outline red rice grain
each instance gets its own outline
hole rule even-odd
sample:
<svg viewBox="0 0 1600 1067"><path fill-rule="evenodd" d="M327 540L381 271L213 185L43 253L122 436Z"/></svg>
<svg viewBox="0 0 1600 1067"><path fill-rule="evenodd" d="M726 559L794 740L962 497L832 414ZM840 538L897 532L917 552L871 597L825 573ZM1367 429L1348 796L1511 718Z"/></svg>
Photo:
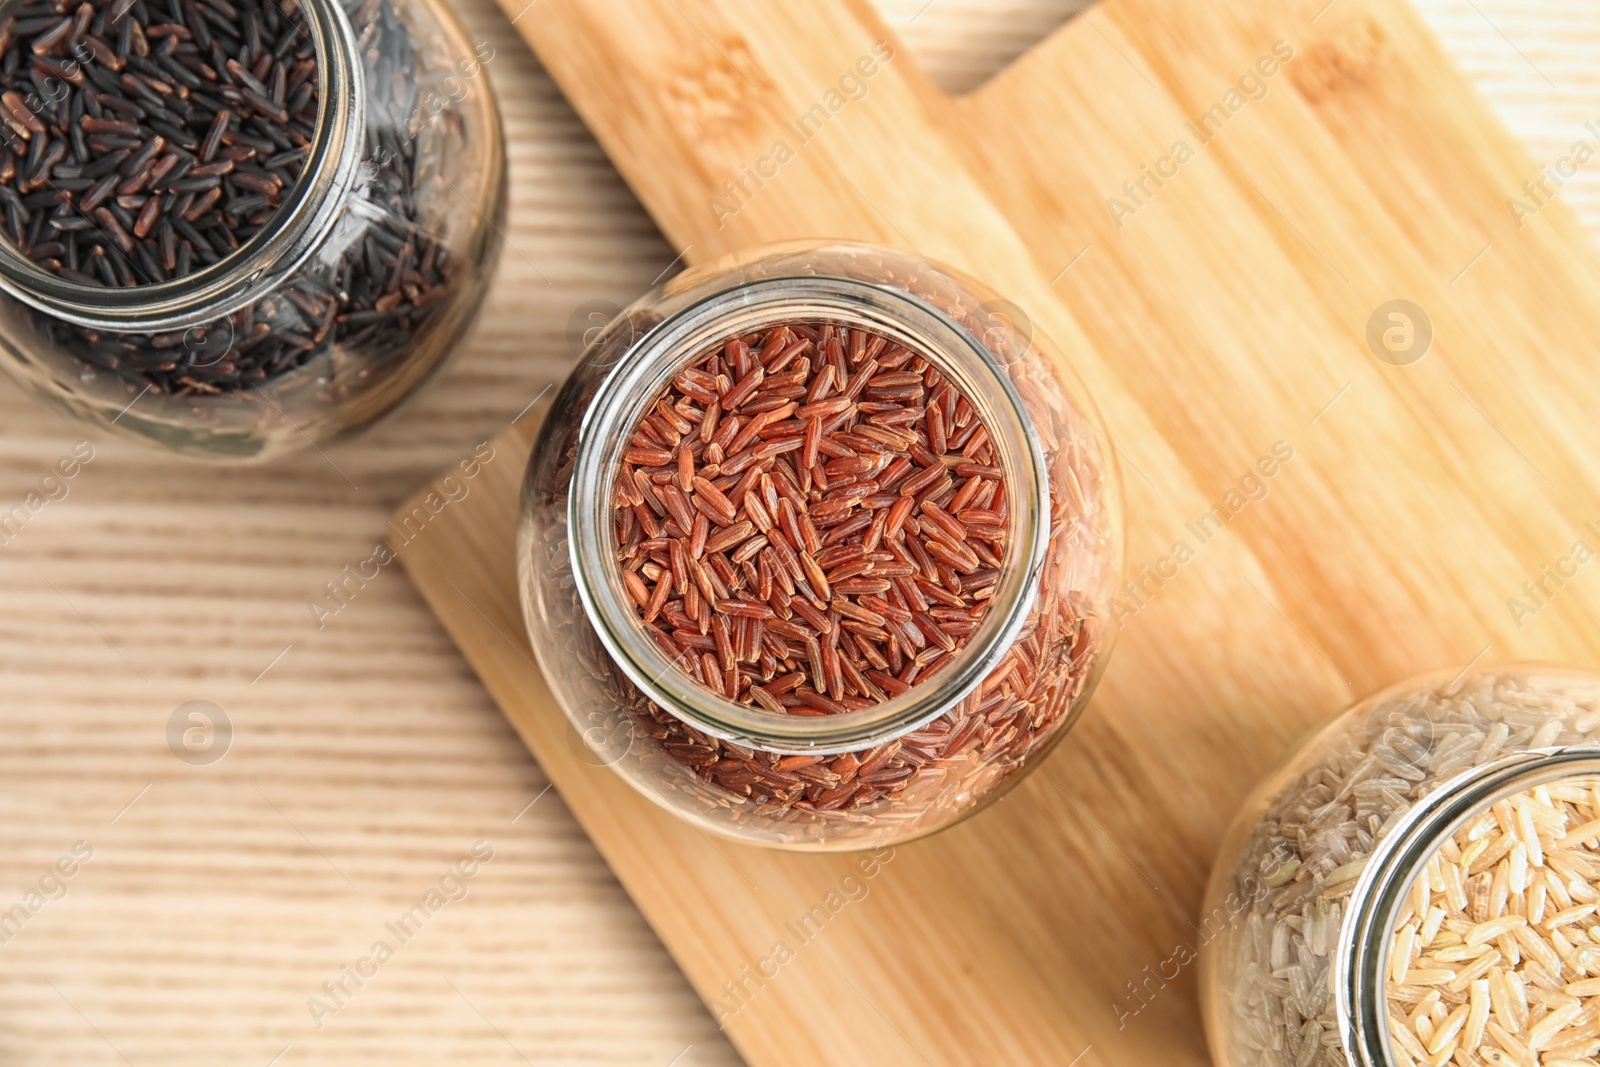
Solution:
<svg viewBox="0 0 1600 1067"><path fill-rule="evenodd" d="M632 432L614 486L615 554L638 619L655 645L707 690L773 715L827 716L867 709L937 678L987 617L1011 531L1010 485L975 405L924 356L867 331L793 321L723 343L682 368ZM1058 735L1105 642L1105 621L1092 602L1107 558L1096 533L1104 490L1096 446L1055 379L1038 358L1002 358L1040 439L1049 478L1049 544L1035 602L1016 639L980 686L931 723L895 740L838 756L800 757L756 750L704 734L634 690L626 704L638 727L712 789L707 802L743 811L740 818L921 819L934 808L985 795Z"/></svg>
<svg viewBox="0 0 1600 1067"><path fill-rule="evenodd" d="M988 435L967 398L924 357L881 336L799 323L775 326L754 337L730 339L681 369L632 432L616 482L614 505L618 563L642 623L659 646L704 652L709 638L719 655L675 655L676 663L705 687L746 705L800 715L864 710L938 674L983 622L998 579L1010 528L1006 485ZM969 523L940 504L984 501L984 522ZM799 675L778 695L769 688L775 679ZM955 449L946 433L947 415L963 447Z"/></svg>

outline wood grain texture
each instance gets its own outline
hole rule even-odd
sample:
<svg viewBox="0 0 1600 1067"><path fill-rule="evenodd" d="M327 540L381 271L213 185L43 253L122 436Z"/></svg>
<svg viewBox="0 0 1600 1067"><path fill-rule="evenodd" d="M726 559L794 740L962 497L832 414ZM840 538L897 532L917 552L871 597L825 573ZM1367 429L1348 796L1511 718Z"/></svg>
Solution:
<svg viewBox="0 0 1600 1067"><path fill-rule="evenodd" d="M489 71L506 119L512 179L508 247L480 328L450 370L404 411L363 438L327 451L244 473L215 472L104 440L67 499L51 505L0 553L0 701L8 743L0 754L0 907L19 900L77 839L93 844L96 857L0 951L0 1064L90 1064L339 1063L607 1063L709 1067L739 1060L558 796L547 784L411 585L390 569L320 631L305 601L372 551L395 504L431 474L503 426L571 364L568 321L591 301L627 302L676 256L500 12L485 0L458 5L475 36L499 47ZM1594 64L1600 18L1579 0L1426 0L1428 19L1536 160L1553 159L1600 109ZM941 86L970 89L1071 9L1057 0L995 8L972 0L891 0L884 10L918 60ZM358 956L479 837L497 848L466 900L449 906L319 1031L305 1001ZM0 501L16 502L83 433L5 386L0 392ZM992 885L969 897L994 939L940 941L948 974L985 969L1076 921L1067 897L1035 928L1005 920L1020 904ZM1055 843L1071 832L1078 878L1099 894L1127 892L1129 861L1072 813L1066 827L1044 827L1038 854L1006 858L1022 881L1059 869ZM231 753L211 768L185 767L168 752L163 731L174 707L193 698L222 704L239 731ZM1139 622L1178 617L1239 592L1210 548ZM1205 863L1189 857L1170 881L1147 862L1166 842L1124 848L1161 887L1133 883L1139 909L1165 899L1162 932L1186 918ZM1077 734L1085 746L1168 744L1139 715L1110 716L1098 702ZM1229 764L1237 789L1324 707L1308 699ZM1025 787L1018 800L1057 781L1081 804L1101 780L1125 787L1124 769L1076 759ZM1230 803L1201 781L1194 810L1167 824L1182 850L1207 841ZM905 934L886 893L835 931L848 939ZM1182 702L1212 682L1206 660L1166 677L1151 701ZM1565 191L1590 227L1600 223L1600 168L1585 169ZM1220 716L1204 751L1225 754L1238 730L1225 694L1192 714ZM1039 984L1056 989L1069 962L1098 944L1030 956ZM1124 678L1142 669L1131 639L1119 652L1103 695L1131 705ZM825 939L795 965L827 973L844 949ZM1185 989L1139 1018L1192 1021ZM1260 663L1287 686L1318 656L1302 648L1295 663ZM899 856L872 891L924 876ZM982 839L960 845L973 870L1001 859ZM883 1043L882 1062L921 1062L909 1051ZM1543 612L1528 629L1560 627ZM1129 468L1129 491L1151 492Z"/></svg>
<svg viewBox="0 0 1600 1067"><path fill-rule="evenodd" d="M814 235L903 246L977 275L1024 306L1088 382L1127 467L1132 568L1120 647L1090 717L1044 768L991 813L903 849L848 914L849 934L756 986L749 969L795 935L791 919L850 872L850 858L791 856L721 844L672 822L600 769L583 765L519 641L508 548L516 495L490 489L403 552L408 569L643 911L750 1062L764 1064L877 1061L1177 1064L1205 1062L1187 972L1146 1003L1130 993L1187 942L1215 843L1246 790L1296 736L1358 695L1416 672L1487 655L1594 662L1600 649L1600 598L1572 589L1528 627L1505 609L1524 576L1567 550L1600 499L1588 410L1600 393L1586 378L1600 324L1600 262L1568 207L1552 201L1522 226L1506 206L1532 168L1409 8L1347 0L1317 11L1272 0L1237 6L1106 0L959 100L945 95L916 68L890 62L813 133L799 119L890 32L870 10L844 3L792 7L720 2L641 5L620 22L603 3L548 3L520 28L670 239L691 262L769 241ZM1423 306L1437 336L1423 361L1397 368L1367 350L1369 317L1397 296ZM747 176L781 139L796 152L763 182ZM1267 486L1254 469L1274 448L1294 455ZM1204 516L1233 492L1225 533L1200 533Z"/></svg>

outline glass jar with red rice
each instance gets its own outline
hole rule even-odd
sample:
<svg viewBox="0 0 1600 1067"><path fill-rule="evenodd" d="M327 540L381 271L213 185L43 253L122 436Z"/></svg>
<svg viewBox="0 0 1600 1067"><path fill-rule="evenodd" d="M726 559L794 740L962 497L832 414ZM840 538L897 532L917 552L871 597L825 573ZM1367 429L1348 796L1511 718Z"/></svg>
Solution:
<svg viewBox="0 0 1600 1067"><path fill-rule="evenodd" d="M859 850L926 835L982 808L1040 762L1082 709L1107 660L1113 632L1109 606L1120 575L1121 497L1110 446L1081 384L1020 309L951 270L889 249L837 244L780 246L685 272L646 295L599 332L552 406L526 471L518 554L524 618L540 665L569 721L570 744L587 763L608 766L646 796L706 831L773 848Z"/></svg>

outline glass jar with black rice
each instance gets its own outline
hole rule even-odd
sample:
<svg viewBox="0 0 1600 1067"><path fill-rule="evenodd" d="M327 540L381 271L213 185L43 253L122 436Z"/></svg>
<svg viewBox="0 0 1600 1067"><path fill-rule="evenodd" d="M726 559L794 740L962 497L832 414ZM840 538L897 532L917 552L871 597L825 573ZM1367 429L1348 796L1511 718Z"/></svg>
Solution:
<svg viewBox="0 0 1600 1067"><path fill-rule="evenodd" d="M518 553L524 619L541 668L566 715L571 750L591 765L607 765L653 801L705 830L756 844L800 850L859 850L928 834L980 809L1037 766L1082 709L1110 653L1110 600L1120 572L1122 511L1112 453L1081 384L1021 310L954 272L910 255L859 245L783 245L688 271L642 298L599 333L554 403L526 471Z"/></svg>
<svg viewBox="0 0 1600 1067"><path fill-rule="evenodd" d="M0 7L0 361L26 386L88 421L206 459L256 461L360 429L390 411L435 371L474 318L499 250L504 197L503 133L486 73L495 48L472 41L442 0L15 0Z"/></svg>

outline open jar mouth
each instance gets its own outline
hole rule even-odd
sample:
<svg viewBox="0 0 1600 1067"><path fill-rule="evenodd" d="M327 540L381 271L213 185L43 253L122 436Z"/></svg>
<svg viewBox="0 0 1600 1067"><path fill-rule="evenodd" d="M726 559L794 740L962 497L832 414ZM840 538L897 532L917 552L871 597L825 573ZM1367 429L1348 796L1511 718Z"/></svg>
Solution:
<svg viewBox="0 0 1600 1067"><path fill-rule="evenodd" d="M1541 786L1580 777L1600 777L1600 745L1573 745L1520 752L1463 772L1441 783L1430 795L1409 810L1373 852L1351 896L1351 906L1333 964L1335 1000L1345 1054L1357 1067L1389 1067L1398 1061L1390 1051L1387 985L1394 925L1417 876L1445 839L1499 802Z"/></svg>
<svg viewBox="0 0 1600 1067"><path fill-rule="evenodd" d="M926 725L979 687L1004 651L1016 640L1037 597L1038 580L1048 547L1048 473L1042 449L1022 401L1002 365L955 320L927 302L898 290L840 277L800 276L754 281L694 303L655 326L626 352L626 361L606 377L582 419L567 509L570 557L578 596L603 646L630 681L651 700L703 733L744 746L777 753L833 754L859 750ZM659 650L636 619L617 567L612 505L614 481L633 430L669 380L707 346L794 321L830 323L877 333L922 355L956 385L985 423L1006 475L1012 525L992 603L978 629L940 670L908 691L868 709L829 716L784 716L743 706L705 688Z"/></svg>
<svg viewBox="0 0 1600 1067"><path fill-rule="evenodd" d="M315 134L302 172L267 223L231 253L180 278L134 287L98 287L68 280L46 271L21 254L8 238L0 237L0 290L21 302L80 327L117 332L157 332L200 325L240 310L298 269L320 246L342 216L348 193L358 184L364 131L364 81L354 31L338 0L302 0L318 63L319 100Z"/></svg>

